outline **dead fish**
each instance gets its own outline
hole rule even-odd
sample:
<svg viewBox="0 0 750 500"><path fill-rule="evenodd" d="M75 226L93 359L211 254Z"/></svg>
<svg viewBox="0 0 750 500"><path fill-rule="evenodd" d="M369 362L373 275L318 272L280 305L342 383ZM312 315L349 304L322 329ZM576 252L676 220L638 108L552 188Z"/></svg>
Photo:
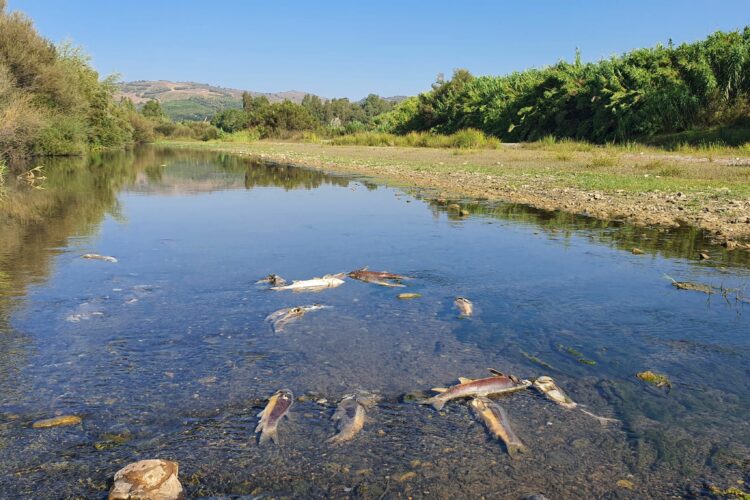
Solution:
<svg viewBox="0 0 750 500"><path fill-rule="evenodd" d="M582 408L575 402L563 391L559 388L551 377L547 376L543 376L536 379L533 384L535 388L544 394L547 398L564 407L570 409L578 408L583 413L597 420L603 426L613 422L620 422L616 419L598 416Z"/></svg>
<svg viewBox="0 0 750 500"><path fill-rule="evenodd" d="M106 256L92 253L88 253L81 256L81 258L93 260L100 260L112 263L116 263L119 261L114 257L110 256Z"/></svg>
<svg viewBox="0 0 750 500"><path fill-rule="evenodd" d="M313 304L311 305L307 305L285 308L278 310L268 315L265 319L268 322L272 323L272 328L275 333L283 332L284 327L289 323L301 318L305 314L308 312L330 308L330 306L319 304Z"/></svg>
<svg viewBox="0 0 750 500"><path fill-rule="evenodd" d="M280 276L272 273L265 277L257 281L256 284L268 283L274 286L283 286L287 284L286 280Z"/></svg>
<svg viewBox="0 0 750 500"><path fill-rule="evenodd" d="M264 410L259 413L260 421L255 429L255 433L261 433L259 443L264 445L269 439L278 445L278 436L277 427L280 420L286 415L293 403L293 392L287 389L282 389L273 394L269 399L269 401Z"/></svg>
<svg viewBox="0 0 750 500"><path fill-rule="evenodd" d="M319 291L328 288L336 288L344 283L342 278L346 275L343 272L338 274L330 275L326 275L321 278L314 278L309 280L293 281L292 284L281 286L274 286L270 288L277 291L290 290L299 292L312 291Z"/></svg>
<svg viewBox="0 0 750 500"><path fill-rule="evenodd" d="M337 424L338 433L332 437L328 439L328 443L339 444L351 440L361 431L365 423L369 420L366 414L367 410L378 402L379 396L362 392L364 393L346 395L339 404L332 418Z"/></svg>
<svg viewBox="0 0 750 500"><path fill-rule="evenodd" d="M398 283L399 281L409 279L408 277L388 272L370 271L365 267L351 272L347 274L350 278L365 282L388 287L404 287L405 285Z"/></svg>
<svg viewBox="0 0 750 500"><path fill-rule="evenodd" d="M578 405L559 388L551 377L547 376L543 376L536 379L533 383L534 388L544 394L547 398L564 407L571 409L575 408Z"/></svg>
<svg viewBox="0 0 750 500"><path fill-rule="evenodd" d="M464 297L456 297L455 301L454 303L459 310L463 316L471 316L473 313L473 303L468 299Z"/></svg>
<svg viewBox="0 0 750 500"><path fill-rule="evenodd" d="M517 453L525 453L530 450L524 445L511 428L509 419L507 413L503 407L487 398L483 397L477 397L472 400L470 404L475 413L485 424L492 435L497 438L503 441L510 456L514 458Z"/></svg>
<svg viewBox="0 0 750 500"><path fill-rule="evenodd" d="M494 376L475 380L459 377L459 384L448 388L434 388L431 390L441 393L437 395L422 401L422 404L430 404L437 410L441 410L447 402L454 399L470 397L476 397L514 392L528 388L532 383L527 380L521 380L512 375L507 376L495 370L489 369Z"/></svg>

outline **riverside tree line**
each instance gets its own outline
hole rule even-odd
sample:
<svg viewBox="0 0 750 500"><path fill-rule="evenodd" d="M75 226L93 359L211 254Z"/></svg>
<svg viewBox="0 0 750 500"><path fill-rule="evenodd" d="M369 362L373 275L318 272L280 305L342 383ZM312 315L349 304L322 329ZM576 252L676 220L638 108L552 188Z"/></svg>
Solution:
<svg viewBox="0 0 750 500"><path fill-rule="evenodd" d="M273 103L245 92L241 109L222 110L209 122L173 122L163 114L159 102L147 102L139 111L129 99L116 99L114 78L101 79L81 50L67 44L55 45L38 34L26 15L6 12L4 0L0 0L0 159L38 155L78 155L92 149L117 148L150 141L159 136L208 140L239 132L249 138L296 136L306 132L329 136L350 136L354 133L372 131L403 135L418 132L433 134L455 134L470 128L494 141L531 141L550 136L602 143L647 139L661 135L711 127L750 130L750 26L735 32L717 32L698 42L634 50L624 55L592 63L583 63L578 56L571 62L499 76L474 76L465 70L457 70L449 80L438 79L429 91L396 103L373 94L358 102L307 95L299 105L289 101Z"/></svg>

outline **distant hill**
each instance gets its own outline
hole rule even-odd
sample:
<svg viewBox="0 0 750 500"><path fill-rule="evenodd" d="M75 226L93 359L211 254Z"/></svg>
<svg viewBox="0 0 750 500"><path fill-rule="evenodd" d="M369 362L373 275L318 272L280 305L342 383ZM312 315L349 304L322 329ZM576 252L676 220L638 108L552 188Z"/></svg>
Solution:
<svg viewBox="0 0 750 500"><path fill-rule="evenodd" d="M227 88L192 82L176 82L160 80L161 81L144 81L122 82L118 84L118 91L116 97L128 97L138 106L152 99L158 100L167 115L174 120L199 120L210 119L217 111L230 108L240 109L242 105L241 98L243 90ZM271 102L280 102L284 100L289 100L297 103L301 102L307 92L292 91L273 93L264 93L249 91L253 96L265 95Z"/></svg>

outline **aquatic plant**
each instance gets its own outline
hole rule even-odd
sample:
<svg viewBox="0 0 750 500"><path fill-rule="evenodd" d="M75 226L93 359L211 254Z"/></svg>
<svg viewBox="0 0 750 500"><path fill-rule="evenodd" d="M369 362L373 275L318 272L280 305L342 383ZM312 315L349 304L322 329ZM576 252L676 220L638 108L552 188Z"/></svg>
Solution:
<svg viewBox="0 0 750 500"><path fill-rule="evenodd" d="M557 349L562 352L570 355L575 358L577 362L591 366L596 365L596 361L586 358L583 353L577 350L572 347L561 344L557 344Z"/></svg>
<svg viewBox="0 0 750 500"><path fill-rule="evenodd" d="M666 375L658 374L649 370L635 374L637 378L645 382L655 386L659 388L666 387L669 391L672 387L672 384Z"/></svg>

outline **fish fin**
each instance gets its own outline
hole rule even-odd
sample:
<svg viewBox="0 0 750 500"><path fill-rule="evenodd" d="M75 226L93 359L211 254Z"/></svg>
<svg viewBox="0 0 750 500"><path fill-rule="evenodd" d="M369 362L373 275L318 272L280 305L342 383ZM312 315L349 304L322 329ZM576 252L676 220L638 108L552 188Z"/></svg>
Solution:
<svg viewBox="0 0 750 500"><path fill-rule="evenodd" d="M495 376L504 377L505 375L505 374L497 370L490 368L488 370L491 374Z"/></svg>
<svg viewBox="0 0 750 500"><path fill-rule="evenodd" d="M446 392L449 390L446 388L440 387L437 387L430 389L435 392L442 393Z"/></svg>
<svg viewBox="0 0 750 500"><path fill-rule="evenodd" d="M431 398L434 400L431 403L434 409L438 411L442 410L445 405L446 401L436 398Z"/></svg>
<svg viewBox="0 0 750 500"><path fill-rule="evenodd" d="M615 423L620 423L620 421L616 419L598 416L581 408L579 408L583 413L589 416L594 418L599 422L602 427L606 427L610 422Z"/></svg>
<svg viewBox="0 0 750 500"><path fill-rule="evenodd" d="M418 404L431 405L438 411L442 410L446 402L436 397L430 397L432 398L424 399L418 402L420 403Z"/></svg>
<svg viewBox="0 0 750 500"><path fill-rule="evenodd" d="M470 383L474 381L474 379L472 379L464 377L458 377L459 382L463 384L468 383Z"/></svg>

